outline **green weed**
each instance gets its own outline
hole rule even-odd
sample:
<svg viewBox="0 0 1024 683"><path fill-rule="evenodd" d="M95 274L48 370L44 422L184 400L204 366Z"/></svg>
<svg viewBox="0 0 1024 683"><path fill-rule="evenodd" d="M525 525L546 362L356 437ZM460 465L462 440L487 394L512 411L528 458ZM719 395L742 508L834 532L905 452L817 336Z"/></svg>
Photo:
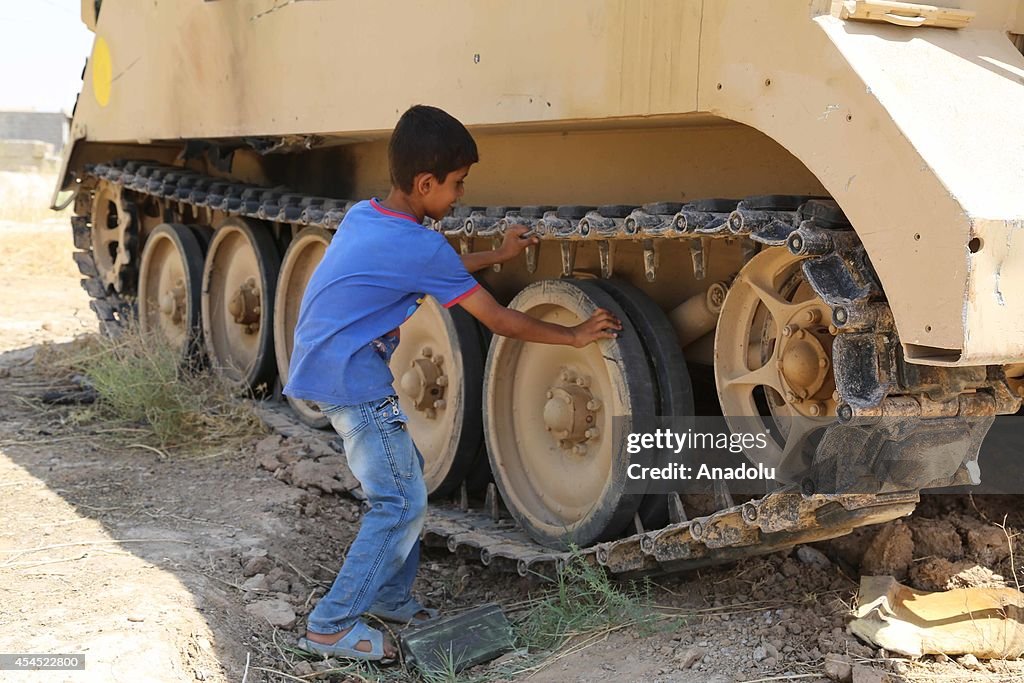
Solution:
<svg viewBox="0 0 1024 683"><path fill-rule="evenodd" d="M558 573L553 587L526 615L516 626L518 644L531 650L553 650L562 646L573 637L611 628L633 626L643 630L653 629L660 617L649 608L649 585L645 583L620 585L613 582L603 568L591 563L574 548L570 558Z"/></svg>

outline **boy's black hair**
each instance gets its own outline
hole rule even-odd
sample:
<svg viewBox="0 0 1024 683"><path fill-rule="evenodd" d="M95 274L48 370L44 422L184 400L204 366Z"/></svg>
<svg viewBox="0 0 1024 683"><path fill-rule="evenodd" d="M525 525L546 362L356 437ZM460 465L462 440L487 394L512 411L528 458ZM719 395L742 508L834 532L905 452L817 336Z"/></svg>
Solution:
<svg viewBox="0 0 1024 683"><path fill-rule="evenodd" d="M441 109L425 105L416 105L409 108L398 121L389 142L388 152L391 181L393 186L406 193L412 192L415 175L425 172L430 173L441 182L453 171L479 161L476 143L462 123Z"/></svg>

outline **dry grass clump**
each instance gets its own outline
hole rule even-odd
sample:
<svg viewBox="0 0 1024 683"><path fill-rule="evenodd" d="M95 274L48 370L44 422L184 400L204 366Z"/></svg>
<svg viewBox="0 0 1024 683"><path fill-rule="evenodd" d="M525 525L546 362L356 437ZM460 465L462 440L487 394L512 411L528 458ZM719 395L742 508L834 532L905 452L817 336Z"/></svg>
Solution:
<svg viewBox="0 0 1024 683"><path fill-rule="evenodd" d="M263 433L265 429L241 387L205 367L183 362L182 354L161 336L133 329L114 339L95 336L87 342L65 351L52 351L49 358L37 359L37 364L60 365L83 376L98 394L95 409L98 417L142 425L151 430L157 444L164 449L198 450Z"/></svg>

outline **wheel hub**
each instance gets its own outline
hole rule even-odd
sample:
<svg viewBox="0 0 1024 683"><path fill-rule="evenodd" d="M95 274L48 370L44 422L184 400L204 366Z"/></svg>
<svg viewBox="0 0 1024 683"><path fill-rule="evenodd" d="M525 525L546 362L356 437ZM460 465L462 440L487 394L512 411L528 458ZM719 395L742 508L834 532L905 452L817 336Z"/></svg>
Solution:
<svg viewBox="0 0 1024 683"><path fill-rule="evenodd" d="M238 290L233 296L229 303L228 309L235 323L244 326L246 334L253 334L258 331L261 308L261 298L259 289L254 278L249 276L240 286Z"/></svg>
<svg viewBox="0 0 1024 683"><path fill-rule="evenodd" d="M402 391L413 404L416 410L422 412L428 419L436 419L437 411L446 407L446 401L444 397L445 389L448 385L448 378L444 373L442 368L444 359L442 355L435 355L430 347L422 347L418 357L410 361L410 367L402 376L399 383Z"/></svg>
<svg viewBox="0 0 1024 683"><path fill-rule="evenodd" d="M797 315L783 328L778 352L780 377L782 383L786 390L785 399L791 403L802 403L820 392L829 377L831 339L821 340L812 327L820 321L820 311L812 308Z"/></svg>
<svg viewBox="0 0 1024 683"><path fill-rule="evenodd" d="M161 312L170 319L174 325L180 326L183 320L186 304L186 290L184 280L179 278L171 288L163 293L160 298L160 304Z"/></svg>
<svg viewBox="0 0 1024 683"><path fill-rule="evenodd" d="M543 417L546 429L552 436L560 449L569 450L578 455L586 455L588 442L598 439L599 433L596 414L602 405L589 389L589 379L564 368L560 375L558 383L549 387L546 393L547 400L543 409Z"/></svg>
<svg viewBox="0 0 1024 683"><path fill-rule="evenodd" d="M812 436L835 419L837 398L831 358L834 328L829 325L832 310L817 295L803 276L799 260L787 251L772 249L760 253L747 263L736 277L723 306L716 335L715 352L716 385L725 419L734 432L753 432L765 429L771 434L768 446L748 455L752 460L778 468L777 476L784 481L799 475L809 463Z"/></svg>

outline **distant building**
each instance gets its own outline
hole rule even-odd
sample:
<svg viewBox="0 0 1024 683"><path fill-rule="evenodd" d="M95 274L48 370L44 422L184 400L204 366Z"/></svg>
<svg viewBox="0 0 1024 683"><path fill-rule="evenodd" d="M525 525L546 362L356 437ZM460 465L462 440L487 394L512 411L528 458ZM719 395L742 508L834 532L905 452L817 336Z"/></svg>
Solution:
<svg viewBox="0 0 1024 683"><path fill-rule="evenodd" d="M42 141L53 145L54 154L60 154L67 138L68 132L68 118L65 114L58 112L36 112L0 111L0 140Z"/></svg>
<svg viewBox="0 0 1024 683"><path fill-rule="evenodd" d="M58 112L42 112L0 111L0 170L22 170L51 171L56 170L60 154L68 136L69 120L65 114Z"/></svg>

